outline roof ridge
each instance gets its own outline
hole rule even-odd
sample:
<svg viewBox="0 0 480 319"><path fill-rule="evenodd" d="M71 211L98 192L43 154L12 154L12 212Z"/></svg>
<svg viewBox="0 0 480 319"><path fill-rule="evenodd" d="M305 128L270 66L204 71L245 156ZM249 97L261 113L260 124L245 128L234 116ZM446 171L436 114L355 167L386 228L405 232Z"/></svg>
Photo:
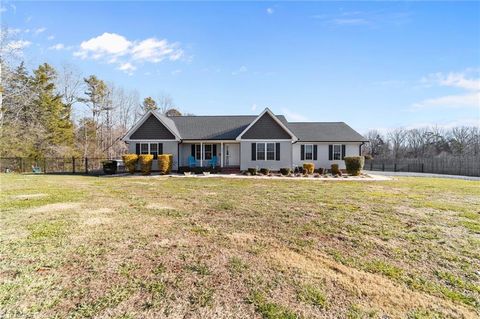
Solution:
<svg viewBox="0 0 480 319"><path fill-rule="evenodd" d="M342 123L346 123L342 121L335 122L331 121L333 122L328 121L330 122L316 122L305 121L301 122L287 122L290 124L327 124Z"/></svg>

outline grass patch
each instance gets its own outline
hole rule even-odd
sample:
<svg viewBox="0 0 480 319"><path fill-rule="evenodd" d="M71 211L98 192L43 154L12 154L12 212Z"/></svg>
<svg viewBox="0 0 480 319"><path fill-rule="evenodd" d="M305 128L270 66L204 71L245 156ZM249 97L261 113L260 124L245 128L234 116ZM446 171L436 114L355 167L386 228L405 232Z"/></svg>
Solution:
<svg viewBox="0 0 480 319"><path fill-rule="evenodd" d="M322 290L315 286L307 284L308 285L304 285L297 291L298 300L319 308L323 309L327 308L327 296Z"/></svg>
<svg viewBox="0 0 480 319"><path fill-rule="evenodd" d="M263 318L268 319L296 319L300 317L292 311L285 307L276 303L267 301L263 293L255 291L250 295L249 301L254 305L256 310Z"/></svg>

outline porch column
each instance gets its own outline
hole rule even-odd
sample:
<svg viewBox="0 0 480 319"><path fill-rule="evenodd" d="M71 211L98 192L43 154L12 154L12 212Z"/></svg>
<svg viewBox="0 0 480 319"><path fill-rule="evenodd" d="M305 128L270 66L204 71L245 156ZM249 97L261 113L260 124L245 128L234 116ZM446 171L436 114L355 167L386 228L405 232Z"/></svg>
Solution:
<svg viewBox="0 0 480 319"><path fill-rule="evenodd" d="M222 167L223 167L224 159L224 145L222 141L221 144L221 164L220 162L221 166Z"/></svg>
<svg viewBox="0 0 480 319"><path fill-rule="evenodd" d="M200 161L200 167L203 167L203 142L200 142L200 150L201 154Z"/></svg>

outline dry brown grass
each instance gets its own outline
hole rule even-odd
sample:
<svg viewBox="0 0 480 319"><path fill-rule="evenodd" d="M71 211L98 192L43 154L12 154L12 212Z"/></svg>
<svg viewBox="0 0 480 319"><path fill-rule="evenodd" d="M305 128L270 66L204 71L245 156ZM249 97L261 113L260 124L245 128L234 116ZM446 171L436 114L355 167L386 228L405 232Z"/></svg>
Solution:
<svg viewBox="0 0 480 319"><path fill-rule="evenodd" d="M392 318L432 318L436 317L477 318L479 313L480 279L479 271L480 245L479 233L480 195L478 183L435 179L405 178L389 182L373 183L348 182L342 183L268 180L136 178L101 178L72 176L37 176L30 180L24 176L3 175L0 199L0 315L9 318L85 317L108 318L249 318L254 317L277 318L362 318L388 316ZM14 196L40 193L46 196Z"/></svg>

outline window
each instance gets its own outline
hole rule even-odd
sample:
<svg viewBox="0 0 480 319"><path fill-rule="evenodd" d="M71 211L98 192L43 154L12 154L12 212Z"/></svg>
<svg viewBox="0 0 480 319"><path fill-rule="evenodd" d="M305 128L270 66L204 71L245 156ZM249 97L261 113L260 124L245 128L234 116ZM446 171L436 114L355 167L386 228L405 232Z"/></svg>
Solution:
<svg viewBox="0 0 480 319"><path fill-rule="evenodd" d="M150 154L154 155L153 156L153 159L156 160L158 159L158 144L156 143L151 143L150 146Z"/></svg>
<svg viewBox="0 0 480 319"><path fill-rule="evenodd" d="M266 143L266 159L269 160L274 160L275 158L275 143Z"/></svg>
<svg viewBox="0 0 480 319"><path fill-rule="evenodd" d="M265 143L257 143L257 160L265 160Z"/></svg>
<svg viewBox="0 0 480 319"><path fill-rule="evenodd" d="M149 144L147 143L141 143L141 149L140 154L149 154Z"/></svg>
<svg viewBox="0 0 480 319"><path fill-rule="evenodd" d="M212 158L212 144L205 144L204 147L204 160L211 160Z"/></svg>
<svg viewBox="0 0 480 319"><path fill-rule="evenodd" d="M200 144L196 144L195 147L195 159L197 160L201 160L201 146Z"/></svg>
<svg viewBox="0 0 480 319"><path fill-rule="evenodd" d="M276 152L276 148L275 143L256 143L256 160L275 160Z"/></svg>
<svg viewBox="0 0 480 319"><path fill-rule="evenodd" d="M340 160L341 158L341 145L339 144L334 144L333 147L333 160Z"/></svg>
<svg viewBox="0 0 480 319"><path fill-rule="evenodd" d="M305 154L304 156L305 160L313 160L313 145L311 144L307 144L304 146Z"/></svg>

